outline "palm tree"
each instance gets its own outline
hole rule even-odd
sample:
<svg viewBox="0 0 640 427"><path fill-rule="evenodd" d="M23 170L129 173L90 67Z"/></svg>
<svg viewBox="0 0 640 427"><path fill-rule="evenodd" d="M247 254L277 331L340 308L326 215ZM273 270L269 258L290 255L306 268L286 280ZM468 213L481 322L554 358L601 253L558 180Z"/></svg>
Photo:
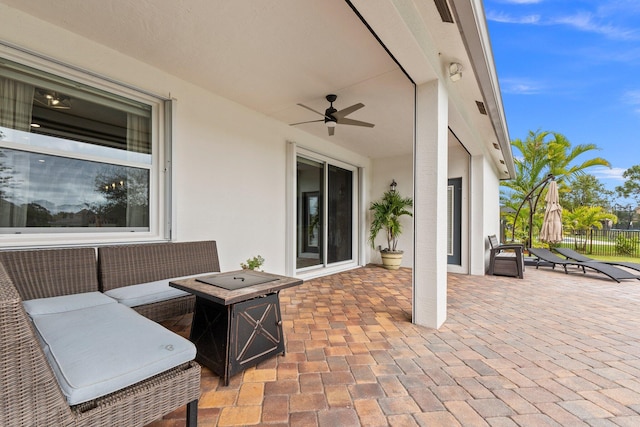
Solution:
<svg viewBox="0 0 640 427"><path fill-rule="evenodd" d="M508 188L510 192L508 199L520 203L533 188L550 174L555 176L561 193L567 191L567 186L574 177L584 175L587 169L594 166L612 167L606 159L599 157L592 158L576 164L577 157L590 151L600 149L594 144L580 144L573 147L564 135L554 132L537 130L530 132L525 140L517 139L513 140L511 144L521 155L515 157L514 162L516 169L516 178L502 183L502 186Z"/></svg>
<svg viewBox="0 0 640 427"><path fill-rule="evenodd" d="M589 206L580 206L571 211L563 208L563 227L567 230L571 231L575 238L574 245L576 249L582 250L586 250L587 242L587 231L594 228L603 229L603 222L609 220L616 224L617 218L614 214L608 213L600 206L593 207Z"/></svg>
<svg viewBox="0 0 640 427"><path fill-rule="evenodd" d="M405 215L412 216L412 213L407 209L413 207L413 201L410 197L404 198L395 190L388 190L383 195L382 199L371 203L370 209L373 213L369 240L372 246L375 247L375 238L384 228L388 244L387 251L397 251L397 238L402 232L402 226L399 218Z"/></svg>
<svg viewBox="0 0 640 427"><path fill-rule="evenodd" d="M516 178L501 183L503 190L501 194L501 203L516 211L534 188L551 174L555 176L560 194L568 192L572 181L577 177L584 175L587 169L594 166L603 166L610 167L610 163L604 158L596 157L579 162L577 157L594 150L599 150L595 144L580 144L573 147L564 135L556 132L536 130L538 131L529 131L526 140L516 139L512 141L512 146L521 154L515 156L514 161L516 172ZM534 223L537 216L541 216L544 208L543 203L536 206L537 210L531 215ZM529 200L529 210L533 209L533 202ZM513 223L515 218L506 218ZM539 195L544 198L544 193Z"/></svg>
<svg viewBox="0 0 640 427"><path fill-rule="evenodd" d="M594 166L601 166L612 167L606 159L599 157L588 159L580 163L575 163L577 158L583 154L595 150L599 150L596 144L580 144L573 147L566 137L560 133L552 132L553 139L547 142L549 163L549 172L558 178L559 184L565 177L568 182L565 184L570 185L571 181L579 176L585 175L585 170Z"/></svg>

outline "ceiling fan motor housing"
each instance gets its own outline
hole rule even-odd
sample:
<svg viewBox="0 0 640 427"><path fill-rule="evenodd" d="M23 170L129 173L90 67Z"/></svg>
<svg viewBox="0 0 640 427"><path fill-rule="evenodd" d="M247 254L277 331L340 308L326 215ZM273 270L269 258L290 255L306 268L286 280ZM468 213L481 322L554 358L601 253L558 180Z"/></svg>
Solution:
<svg viewBox="0 0 640 427"><path fill-rule="evenodd" d="M337 123L337 119L332 115L338 110L332 107L329 107L325 112L325 123L332 122Z"/></svg>
<svg viewBox="0 0 640 427"><path fill-rule="evenodd" d="M326 99L331 103L330 107L326 109L325 114L325 124L329 124L331 122L334 127L337 123L337 119L332 115L338 110L334 108L332 104L337 99L337 95L333 94L327 94Z"/></svg>

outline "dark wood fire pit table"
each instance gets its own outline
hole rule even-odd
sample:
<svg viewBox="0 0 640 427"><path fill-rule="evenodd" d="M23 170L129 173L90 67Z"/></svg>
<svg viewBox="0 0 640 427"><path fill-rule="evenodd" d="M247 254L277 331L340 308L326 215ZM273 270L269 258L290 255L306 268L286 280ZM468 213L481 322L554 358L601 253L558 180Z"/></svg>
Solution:
<svg viewBox="0 0 640 427"><path fill-rule="evenodd" d="M197 347L196 360L223 378L225 385L229 385L229 378L235 374L266 359L285 352L284 339L279 302L279 290L302 284L302 279L249 270L240 270L171 282L170 286L196 295L195 309L191 328L190 339Z"/></svg>

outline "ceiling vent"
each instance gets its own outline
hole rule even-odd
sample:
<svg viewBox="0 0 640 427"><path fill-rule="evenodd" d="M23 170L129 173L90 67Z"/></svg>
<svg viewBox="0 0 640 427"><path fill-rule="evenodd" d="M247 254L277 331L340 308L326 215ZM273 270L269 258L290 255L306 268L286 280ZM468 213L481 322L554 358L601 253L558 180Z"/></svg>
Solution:
<svg viewBox="0 0 640 427"><path fill-rule="evenodd" d="M487 115L487 112L484 103L479 101L476 101L476 104L478 109L481 114L486 115Z"/></svg>
<svg viewBox="0 0 640 427"><path fill-rule="evenodd" d="M452 23L454 22L452 14L450 9L447 3L447 0L434 0L435 4L443 22Z"/></svg>

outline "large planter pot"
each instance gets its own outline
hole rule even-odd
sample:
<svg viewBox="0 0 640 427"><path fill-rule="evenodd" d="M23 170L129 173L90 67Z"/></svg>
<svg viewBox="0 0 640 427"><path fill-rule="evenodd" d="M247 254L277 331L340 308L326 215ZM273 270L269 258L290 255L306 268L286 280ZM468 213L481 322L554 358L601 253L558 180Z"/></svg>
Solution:
<svg viewBox="0 0 640 427"><path fill-rule="evenodd" d="M390 270L395 270L399 269L402 261L403 251L382 251L380 252L382 260L383 267Z"/></svg>

